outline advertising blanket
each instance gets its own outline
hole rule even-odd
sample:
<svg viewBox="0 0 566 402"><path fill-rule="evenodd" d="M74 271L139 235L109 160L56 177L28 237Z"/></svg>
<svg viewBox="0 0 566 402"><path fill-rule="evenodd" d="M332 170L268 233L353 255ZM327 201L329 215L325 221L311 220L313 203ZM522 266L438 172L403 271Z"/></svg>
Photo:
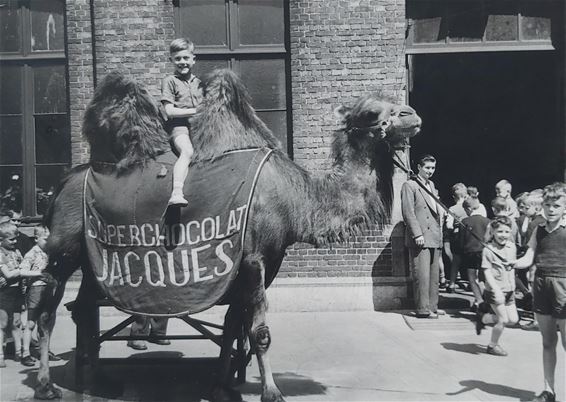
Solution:
<svg viewBox="0 0 566 402"><path fill-rule="evenodd" d="M116 307L128 313L169 317L199 312L216 304L225 294L236 277L243 250L244 235L255 184L263 165L272 152L267 149L250 149L230 152L212 160L192 165L183 191L189 203L187 207L167 207L172 188L172 169L176 159L174 154L168 153L124 173L117 170L113 164L92 163L84 184L84 212L86 249L97 280L104 293Z"/></svg>

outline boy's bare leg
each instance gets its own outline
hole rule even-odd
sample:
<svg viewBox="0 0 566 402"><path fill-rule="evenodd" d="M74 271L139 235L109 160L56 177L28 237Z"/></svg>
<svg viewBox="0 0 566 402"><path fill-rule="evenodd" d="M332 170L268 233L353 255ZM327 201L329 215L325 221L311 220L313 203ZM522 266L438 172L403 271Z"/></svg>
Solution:
<svg viewBox="0 0 566 402"><path fill-rule="evenodd" d="M23 335L23 344L22 363L25 365L33 365L33 359L31 358L30 349L32 335L35 325L35 321L31 320L28 320Z"/></svg>
<svg viewBox="0 0 566 402"><path fill-rule="evenodd" d="M14 342L15 348L15 360L19 360L22 355L22 340L21 321L21 317L20 313L14 313L11 331Z"/></svg>
<svg viewBox="0 0 566 402"><path fill-rule="evenodd" d="M4 331L7 325L8 320L8 316L6 312L2 310L0 310L0 368L6 367L6 365L4 359Z"/></svg>
<svg viewBox="0 0 566 402"><path fill-rule="evenodd" d="M555 384L555 370L557 358L556 353L556 349L558 338L556 328L557 320L550 315L547 315L535 313L535 316L538 322L543 344L543 368L544 374L545 390L555 394L554 388ZM561 332L563 339L564 337L563 332ZM564 338L563 340L563 346L564 344Z"/></svg>
<svg viewBox="0 0 566 402"><path fill-rule="evenodd" d="M467 269L469 282L470 284L471 289L474 295L476 305L479 305L483 300L482 294L477 276L477 269Z"/></svg>
<svg viewBox="0 0 566 402"><path fill-rule="evenodd" d="M177 151L179 152L179 156L173 168L173 189L169 204L172 205L181 205L185 206L189 204L184 197L183 190L184 183L189 171L189 165L194 151L187 129L187 133L174 136L173 141Z"/></svg>

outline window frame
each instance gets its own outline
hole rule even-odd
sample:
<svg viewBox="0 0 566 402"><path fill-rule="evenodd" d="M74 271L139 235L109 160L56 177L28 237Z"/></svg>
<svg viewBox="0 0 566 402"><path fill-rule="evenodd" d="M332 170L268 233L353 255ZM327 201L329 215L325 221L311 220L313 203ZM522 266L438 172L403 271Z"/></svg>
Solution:
<svg viewBox="0 0 566 402"><path fill-rule="evenodd" d="M55 114L60 115L65 114L67 127L71 130L70 111L70 96L67 49L67 29L66 0L62 0L63 6L64 48L60 50L44 50L32 51L31 41L32 33L31 18L32 10L30 0L19 0L18 4L20 24L20 51L0 53L0 73L4 66L16 66L21 72L20 102L22 106L21 110L22 126L22 159L21 164L7 163L0 162L0 168L21 167L22 172L21 203L22 215L28 218L38 218L36 184L37 179L36 168L44 166L60 166L71 167L72 163L71 143L69 144L70 162L38 163L36 159L35 126L35 117ZM34 77L34 68L44 66L60 66L64 67L66 102L65 100L66 111L59 113L36 113L35 108Z"/></svg>
<svg viewBox="0 0 566 402"><path fill-rule="evenodd" d="M285 86L286 96L285 109L277 108L256 108L256 112L286 112L286 122L287 130L286 137L287 147L286 151L291 158L293 157L292 128L292 108L291 75L290 32L290 13L289 0L282 0L284 20L284 39L283 44L241 45L239 34L239 15L238 0L225 0L225 14L226 18L227 46L209 46L196 44L195 54L198 60L208 61L221 60L227 62L228 68L240 75L241 71L241 61L276 58L284 60L285 70ZM182 36L182 25L180 8L182 7L182 0L175 0L174 5L174 19L176 36Z"/></svg>

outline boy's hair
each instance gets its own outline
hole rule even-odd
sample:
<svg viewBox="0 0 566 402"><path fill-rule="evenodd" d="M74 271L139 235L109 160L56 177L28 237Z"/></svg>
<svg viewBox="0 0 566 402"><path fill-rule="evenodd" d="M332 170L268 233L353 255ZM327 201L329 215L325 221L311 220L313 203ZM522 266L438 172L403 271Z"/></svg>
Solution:
<svg viewBox="0 0 566 402"><path fill-rule="evenodd" d="M544 201L549 200L556 200L562 198L566 198L566 184L562 182L555 182L555 183L548 185L544 188L543 199Z"/></svg>
<svg viewBox="0 0 566 402"><path fill-rule="evenodd" d="M18 229L16 225L11 222L5 222L0 224L0 240L3 240L12 235L17 235L18 231Z"/></svg>
<svg viewBox="0 0 566 402"><path fill-rule="evenodd" d="M504 188L504 187L508 188L511 193L512 187L512 186L510 182L507 180L503 179L496 183L495 188Z"/></svg>
<svg viewBox="0 0 566 402"><path fill-rule="evenodd" d="M171 42L169 50L170 54L171 54L184 50L194 51L194 45L192 41L190 39L186 38L179 38L175 39Z"/></svg>
<svg viewBox="0 0 566 402"><path fill-rule="evenodd" d="M479 208L479 201L476 197L470 196L464 200L462 205L464 209L468 210L473 211Z"/></svg>
<svg viewBox="0 0 566 402"><path fill-rule="evenodd" d="M496 216L489 224L491 231L490 231L493 235L493 231L501 226L507 226L512 229L512 223L511 219L507 216Z"/></svg>
<svg viewBox="0 0 566 402"><path fill-rule="evenodd" d="M467 192L468 196L475 198L478 198L479 196L479 192L477 188L477 187L472 186L468 186L467 188Z"/></svg>
<svg viewBox="0 0 566 402"><path fill-rule="evenodd" d="M419 166L425 166L423 165L427 162L431 162L436 163L436 159L431 155L429 154L427 154L422 156L418 159L417 164Z"/></svg>
<svg viewBox="0 0 566 402"><path fill-rule="evenodd" d="M492 209L495 213L503 211L508 209L508 205L506 200L504 198L500 197L496 197L492 200L491 205Z"/></svg>
<svg viewBox="0 0 566 402"><path fill-rule="evenodd" d="M525 204L536 207L537 210L541 210L543 202L544 201L542 192L530 192L532 193L528 193L524 201Z"/></svg>
<svg viewBox="0 0 566 402"><path fill-rule="evenodd" d="M49 234L49 229L46 227L42 226L38 226L34 228L34 236L36 239L41 237L45 235L48 236Z"/></svg>
<svg viewBox="0 0 566 402"><path fill-rule="evenodd" d="M452 194L455 199L461 199L466 197L467 195L467 189L464 183L455 183L451 188Z"/></svg>
<svg viewBox="0 0 566 402"><path fill-rule="evenodd" d="M528 204L528 198L530 195L530 193L528 192L522 192L515 197L515 201L517 204L518 205L521 203Z"/></svg>

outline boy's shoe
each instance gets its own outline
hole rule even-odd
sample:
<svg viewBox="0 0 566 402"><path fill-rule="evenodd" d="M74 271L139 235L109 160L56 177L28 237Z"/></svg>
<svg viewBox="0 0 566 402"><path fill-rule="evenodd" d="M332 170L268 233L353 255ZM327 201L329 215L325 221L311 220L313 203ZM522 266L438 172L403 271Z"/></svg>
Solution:
<svg viewBox="0 0 566 402"><path fill-rule="evenodd" d="M521 326L521 329L528 331L538 331L539 329L538 323L537 321L533 321L529 323Z"/></svg>
<svg viewBox="0 0 566 402"><path fill-rule="evenodd" d="M183 194L179 192L173 192L168 202L168 205L172 206L176 206L185 207L188 205L188 201L184 198Z"/></svg>
<svg viewBox="0 0 566 402"><path fill-rule="evenodd" d="M475 324L476 334L479 335L480 335L482 330L485 328L485 324L482 321L484 313L483 314L482 309L478 308L476 310L476 319Z"/></svg>
<svg viewBox="0 0 566 402"><path fill-rule="evenodd" d="M442 309L438 309L434 312L439 316L446 315L446 311Z"/></svg>
<svg viewBox="0 0 566 402"><path fill-rule="evenodd" d="M30 355L26 355L28 356L24 356L21 361L22 365L29 367L35 366L35 359Z"/></svg>
<svg viewBox="0 0 566 402"><path fill-rule="evenodd" d="M555 394L554 394L549 391L543 391L543 392L533 399L532 402L555 402Z"/></svg>
<svg viewBox="0 0 566 402"><path fill-rule="evenodd" d="M159 345L166 346L171 344L171 341L166 339L158 339L149 337L148 342Z"/></svg>
<svg viewBox="0 0 566 402"><path fill-rule="evenodd" d="M62 359L51 351L48 352L49 361L58 361L62 360Z"/></svg>
<svg viewBox="0 0 566 402"><path fill-rule="evenodd" d="M492 347L490 346L487 347L487 354L489 354L497 356L506 356L508 355L507 352L498 345L496 345Z"/></svg>

